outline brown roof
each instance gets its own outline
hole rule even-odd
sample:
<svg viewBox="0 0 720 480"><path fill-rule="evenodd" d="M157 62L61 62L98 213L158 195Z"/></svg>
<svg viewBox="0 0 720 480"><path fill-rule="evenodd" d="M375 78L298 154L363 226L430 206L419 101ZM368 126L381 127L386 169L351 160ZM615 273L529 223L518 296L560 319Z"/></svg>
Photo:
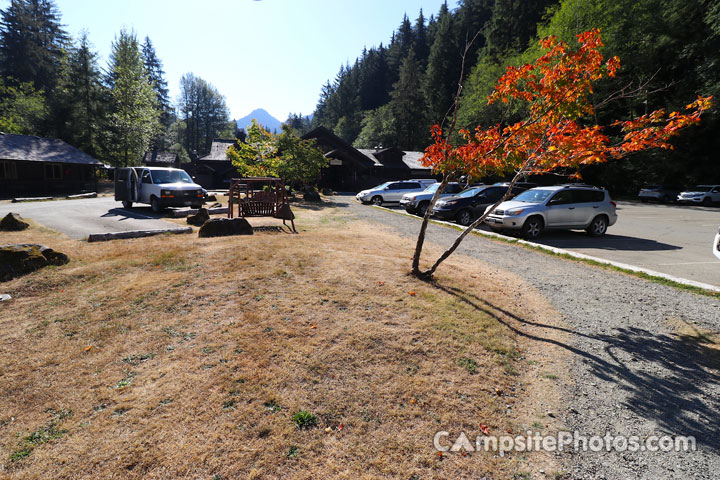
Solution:
<svg viewBox="0 0 720 480"><path fill-rule="evenodd" d="M226 152L228 148L233 145L237 141L234 139L214 139L212 143L211 148L209 153L203 156L199 157L200 160L209 161L228 161Z"/></svg>
<svg viewBox="0 0 720 480"><path fill-rule="evenodd" d="M102 165L100 161L61 140L34 136L0 133L0 160L10 160L75 164Z"/></svg>
<svg viewBox="0 0 720 480"><path fill-rule="evenodd" d="M173 164L179 161L178 154L170 152L149 151L144 154L142 162L145 164L152 163L169 164Z"/></svg>

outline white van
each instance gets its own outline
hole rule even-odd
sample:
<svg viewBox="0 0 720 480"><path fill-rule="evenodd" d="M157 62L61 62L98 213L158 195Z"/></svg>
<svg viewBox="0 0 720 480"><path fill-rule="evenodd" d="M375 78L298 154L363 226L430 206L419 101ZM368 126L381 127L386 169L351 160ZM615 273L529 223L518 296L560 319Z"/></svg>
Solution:
<svg viewBox="0 0 720 480"><path fill-rule="evenodd" d="M158 213L164 208L189 206L193 208L199 208L203 205L206 191L199 185L194 183L192 179L184 170L171 168L157 167L131 167L129 168L116 168L114 177L115 191L115 200L122 202L124 208L131 208L134 203L140 203L149 204L154 212Z"/></svg>

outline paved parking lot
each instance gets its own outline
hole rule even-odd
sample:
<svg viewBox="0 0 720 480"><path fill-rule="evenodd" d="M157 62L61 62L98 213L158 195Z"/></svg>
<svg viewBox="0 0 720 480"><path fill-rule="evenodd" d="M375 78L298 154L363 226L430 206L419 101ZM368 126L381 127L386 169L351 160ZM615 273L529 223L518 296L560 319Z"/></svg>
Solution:
<svg viewBox="0 0 720 480"><path fill-rule="evenodd" d="M565 231L547 232L536 242L601 258L645 268L671 275L720 287L720 262L712 254L712 242L720 224L720 208L636 203L632 202L618 202L618 220L603 237L593 238L580 231Z"/></svg>
<svg viewBox="0 0 720 480"><path fill-rule="evenodd" d="M162 215L154 214L149 206L141 206L130 209L124 209L120 202L116 202L113 197L99 197L99 198L20 203L0 202L0 219L10 212L19 213L22 217L31 219L47 227L65 234L74 239L86 239L90 233L103 233L172 228L177 228L178 225L161 219Z"/></svg>

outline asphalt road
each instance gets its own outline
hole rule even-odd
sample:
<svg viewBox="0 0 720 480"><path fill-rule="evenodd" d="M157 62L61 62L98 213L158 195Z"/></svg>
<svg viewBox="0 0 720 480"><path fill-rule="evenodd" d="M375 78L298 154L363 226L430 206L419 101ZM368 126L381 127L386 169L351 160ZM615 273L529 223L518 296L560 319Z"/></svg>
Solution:
<svg viewBox="0 0 720 480"><path fill-rule="evenodd" d="M0 219L10 212L18 213L24 218L28 218L47 227L65 234L74 239L86 239L91 233L103 233L171 228L178 228L177 224L162 220L162 214L154 214L149 206L140 206L129 209L123 209L120 202L115 201L113 197L98 197L100 198L19 203L0 202Z"/></svg>
<svg viewBox="0 0 720 480"><path fill-rule="evenodd" d="M720 262L712 255L712 242L720 224L720 208L618 202L618 222L608 229L608 234L599 238L592 238L581 231L547 231L535 242L542 244L577 252L592 256L645 268L667 274L720 287ZM490 230L483 225L482 230Z"/></svg>

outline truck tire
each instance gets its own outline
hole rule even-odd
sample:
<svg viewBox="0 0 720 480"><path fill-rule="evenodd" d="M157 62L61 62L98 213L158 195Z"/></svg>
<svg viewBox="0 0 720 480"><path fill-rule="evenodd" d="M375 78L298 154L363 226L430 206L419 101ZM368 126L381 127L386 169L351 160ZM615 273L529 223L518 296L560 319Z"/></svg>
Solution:
<svg viewBox="0 0 720 480"><path fill-rule="evenodd" d="M162 208L159 203L159 201L156 196L152 196L150 204L151 204L151 208L154 213L161 213L162 209Z"/></svg>
<svg viewBox="0 0 720 480"><path fill-rule="evenodd" d="M123 208L128 209L132 208L133 202L131 201L125 200L123 201L122 202Z"/></svg>

